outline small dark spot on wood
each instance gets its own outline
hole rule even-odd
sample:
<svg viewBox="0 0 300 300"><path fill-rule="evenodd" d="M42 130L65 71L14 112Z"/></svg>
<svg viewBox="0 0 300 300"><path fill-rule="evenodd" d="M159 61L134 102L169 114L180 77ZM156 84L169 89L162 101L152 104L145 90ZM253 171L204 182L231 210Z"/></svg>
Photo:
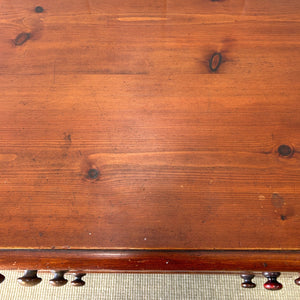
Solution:
<svg viewBox="0 0 300 300"><path fill-rule="evenodd" d="M288 157L293 155L293 149L288 145L283 145L285 144L281 145L278 148L278 152L280 156Z"/></svg>
<svg viewBox="0 0 300 300"><path fill-rule="evenodd" d="M35 9L35 12L38 13L42 13L44 11L43 7L39 6L38 5Z"/></svg>
<svg viewBox="0 0 300 300"><path fill-rule="evenodd" d="M263 267L265 268L269 265L267 263L263 263Z"/></svg>
<svg viewBox="0 0 300 300"><path fill-rule="evenodd" d="M280 216L281 220L283 220L283 221L287 219L287 216L283 215Z"/></svg>
<svg viewBox="0 0 300 300"><path fill-rule="evenodd" d="M66 141L70 141L71 142L72 141L71 136L71 134L64 133L64 138Z"/></svg>
<svg viewBox="0 0 300 300"><path fill-rule="evenodd" d="M220 66L222 62L222 57L221 53L214 53L211 57L209 61L209 67L212 72L216 72Z"/></svg>
<svg viewBox="0 0 300 300"><path fill-rule="evenodd" d="M39 232L39 236L42 237L44 235L43 232Z"/></svg>
<svg viewBox="0 0 300 300"><path fill-rule="evenodd" d="M25 32L21 33L15 38L14 42L16 46L19 46L24 44L31 36L31 34L29 33L23 33Z"/></svg>
<svg viewBox="0 0 300 300"><path fill-rule="evenodd" d="M223 43L224 43L228 44L233 43L237 41L235 38L229 37L227 37L223 39L222 42Z"/></svg>
<svg viewBox="0 0 300 300"><path fill-rule="evenodd" d="M93 168L94 169L89 169L88 172L88 178L93 179L94 179L98 178L99 174L99 171L98 170Z"/></svg>

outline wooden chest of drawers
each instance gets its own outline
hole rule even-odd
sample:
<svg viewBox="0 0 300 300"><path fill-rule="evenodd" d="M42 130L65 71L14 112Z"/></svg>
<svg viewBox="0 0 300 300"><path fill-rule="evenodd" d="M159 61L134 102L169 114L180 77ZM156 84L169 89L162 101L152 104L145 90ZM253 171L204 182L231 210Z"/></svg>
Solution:
<svg viewBox="0 0 300 300"><path fill-rule="evenodd" d="M214 271L297 271L300 267L300 241L298 231L300 223L300 173L299 26L300 2L295 0L212 1L206 0L127 0L91 0L61 1L3 0L0 4L1 22L0 45L0 184L1 222L0 268L9 269L91 271L149 271L153 272Z"/></svg>

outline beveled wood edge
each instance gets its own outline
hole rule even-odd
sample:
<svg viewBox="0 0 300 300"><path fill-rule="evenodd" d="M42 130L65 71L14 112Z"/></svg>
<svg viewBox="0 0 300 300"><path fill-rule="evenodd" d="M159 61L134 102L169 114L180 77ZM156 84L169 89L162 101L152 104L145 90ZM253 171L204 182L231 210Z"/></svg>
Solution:
<svg viewBox="0 0 300 300"><path fill-rule="evenodd" d="M5 270L23 270L27 269L42 270L70 270L70 272L81 270L91 272L174 272L178 273L185 272L226 271L271 271L296 272L300 270L300 251L235 250L219 250L215 251L201 250L104 250L0 250L0 269Z"/></svg>

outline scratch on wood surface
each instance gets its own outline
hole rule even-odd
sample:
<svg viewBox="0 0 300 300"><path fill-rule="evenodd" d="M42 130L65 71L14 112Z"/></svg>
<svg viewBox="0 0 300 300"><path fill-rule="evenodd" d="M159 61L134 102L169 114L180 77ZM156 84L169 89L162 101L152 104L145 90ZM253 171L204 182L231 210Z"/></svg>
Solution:
<svg viewBox="0 0 300 300"><path fill-rule="evenodd" d="M87 8L90 15L91 12L90 1L88 0L87 1Z"/></svg>
<svg viewBox="0 0 300 300"><path fill-rule="evenodd" d="M0 154L0 162L7 162L15 160L17 157L17 155L15 154Z"/></svg>
<svg viewBox="0 0 300 300"><path fill-rule="evenodd" d="M72 206L74 206L76 202L76 199L75 192L72 193L73 197L72 202Z"/></svg>
<svg viewBox="0 0 300 300"><path fill-rule="evenodd" d="M120 17L116 19L119 21L131 22L148 21L157 21L166 20L169 18L163 17Z"/></svg>
<svg viewBox="0 0 300 300"><path fill-rule="evenodd" d="M93 98L97 108L100 113L101 111L101 110L98 102L95 96Z"/></svg>
<svg viewBox="0 0 300 300"><path fill-rule="evenodd" d="M53 84L55 84L56 70L56 61L54 61L53 70Z"/></svg>

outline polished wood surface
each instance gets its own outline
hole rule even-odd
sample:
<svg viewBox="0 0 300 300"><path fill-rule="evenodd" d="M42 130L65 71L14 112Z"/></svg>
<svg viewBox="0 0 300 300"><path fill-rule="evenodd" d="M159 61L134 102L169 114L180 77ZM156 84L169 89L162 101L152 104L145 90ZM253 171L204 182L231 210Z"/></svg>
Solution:
<svg viewBox="0 0 300 300"><path fill-rule="evenodd" d="M144 272L149 273L158 272L171 272L181 273L190 272L194 273L203 272L218 272L222 273L233 272L240 274L247 270L258 272L274 271L279 270L283 272L294 272L300 269L299 251L276 251L264 250L260 251L250 250L220 250L216 251L208 250L163 250L58 250L1 250L0 254L0 268L5 269L9 266L10 269L17 270L23 270L27 268L43 270L68 270L72 273L95 272Z"/></svg>
<svg viewBox="0 0 300 300"><path fill-rule="evenodd" d="M234 1L175 0L163 1L117 0L59 1L3 0L0 4L1 23L0 40L0 194L1 211L0 248L5 249L89 249L250 250L300 250L299 228L300 222L300 179L299 64L300 2L294 0Z"/></svg>

